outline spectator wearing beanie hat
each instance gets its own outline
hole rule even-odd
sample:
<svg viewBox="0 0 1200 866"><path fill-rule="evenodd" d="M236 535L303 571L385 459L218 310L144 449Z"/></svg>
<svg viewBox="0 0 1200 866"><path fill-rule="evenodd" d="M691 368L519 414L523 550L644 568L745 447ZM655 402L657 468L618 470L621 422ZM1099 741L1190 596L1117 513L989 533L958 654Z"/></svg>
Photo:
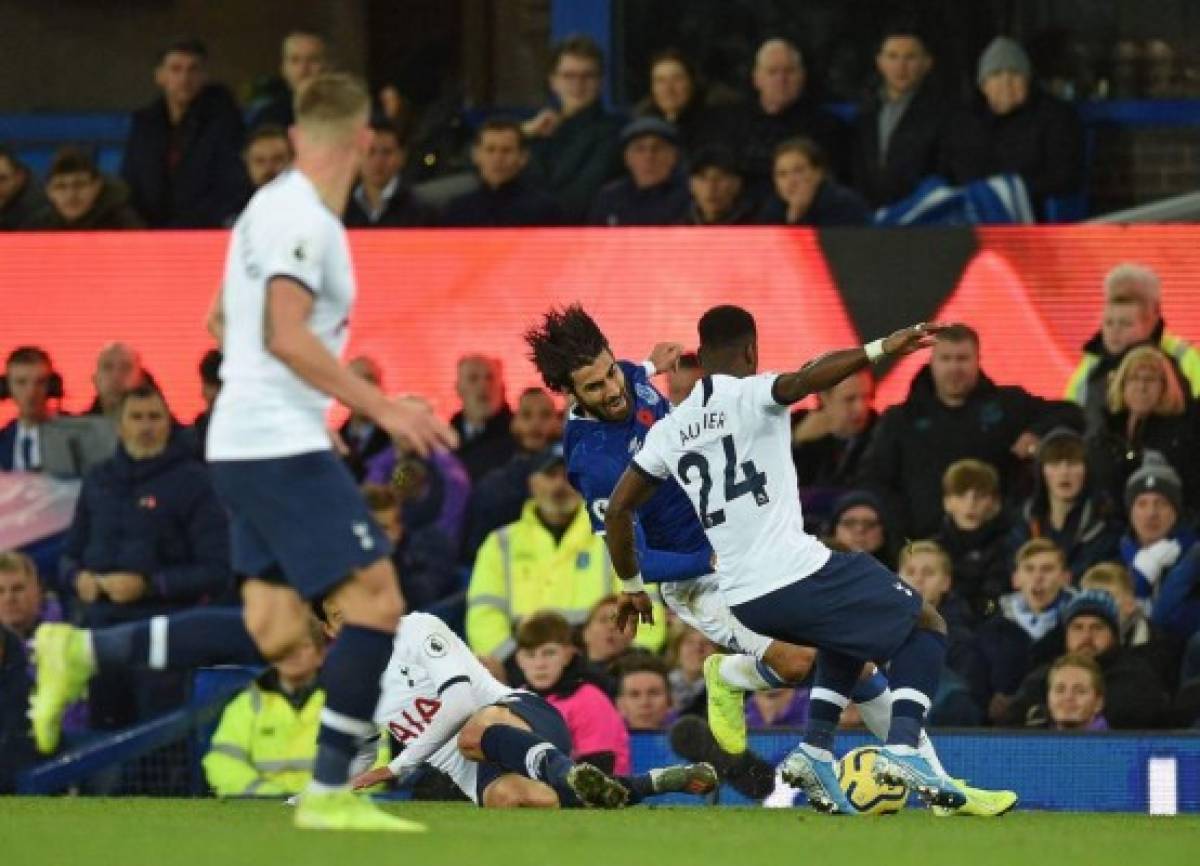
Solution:
<svg viewBox="0 0 1200 866"><path fill-rule="evenodd" d="M1076 596L1064 612L1065 652L1093 659L1103 672L1105 691L1105 717L1113 729L1138 729L1159 727L1164 721L1168 706L1168 690L1155 670L1143 659L1122 647L1119 638L1120 629L1117 605L1112 596L1103 590L1088 590ZM1002 721L1009 726L1042 726L1049 716L1045 703L1050 664L1036 669L1026 677Z"/></svg>
<svg viewBox="0 0 1200 866"><path fill-rule="evenodd" d="M836 549L870 554L888 567L893 568L893 555L884 515L884 507L879 497L869 491L851 491L838 499L835 503L830 517L828 533Z"/></svg>
<svg viewBox="0 0 1200 866"><path fill-rule="evenodd" d="M1135 582L1135 594L1147 610L1151 610L1167 575L1196 542L1196 534L1182 519L1183 501L1181 480L1173 468L1157 452L1147 452L1140 468L1131 475L1125 487L1125 504L1130 528L1120 543L1120 558L1132 572Z"/></svg>
<svg viewBox="0 0 1200 866"><path fill-rule="evenodd" d="M698 150L690 160L689 171L690 207L682 222L691 225L726 225L745 224L753 221L753 204L744 194L744 182L743 173L732 152L727 148L717 145L708 145Z"/></svg>
<svg viewBox="0 0 1200 866"><path fill-rule="evenodd" d="M1074 194L1082 188L1083 141L1080 123L1071 106L1040 91L1034 83L1030 59L1020 44L1007 37L996 37L979 58L977 80L979 92L972 105L950 124L942 161L942 174L960 184L1000 174L1017 174L1024 180L1032 201L1040 208L1046 197Z"/></svg>
<svg viewBox="0 0 1200 866"><path fill-rule="evenodd" d="M1056 427L1044 436L1037 448L1033 494L1020 506L1009 537L1009 550L1013 553L1028 541L1037 538L1046 538L1054 542L1064 553L1074 581L1078 581L1092 565L1117 558L1121 527L1115 511L1116 505L1097 491L1092 481L1084 439L1078 432L1066 427Z"/></svg>

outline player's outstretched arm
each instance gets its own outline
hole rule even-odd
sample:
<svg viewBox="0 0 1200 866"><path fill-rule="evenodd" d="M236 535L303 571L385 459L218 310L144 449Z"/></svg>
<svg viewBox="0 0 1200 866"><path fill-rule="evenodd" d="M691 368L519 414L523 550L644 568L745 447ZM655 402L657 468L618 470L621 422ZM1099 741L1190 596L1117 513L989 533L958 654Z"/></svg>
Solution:
<svg viewBox="0 0 1200 866"><path fill-rule="evenodd" d="M313 295L298 282L286 277L275 277L269 282L263 333L266 348L303 380L316 389L333 397L352 409L367 415L394 438L405 438L422 457L437 447L452 447L458 443L454 431L434 415L427 403L411 398L391 401L377 388L347 371L307 325L313 306Z"/></svg>
<svg viewBox="0 0 1200 866"><path fill-rule="evenodd" d="M639 570L634 523L634 516L637 509L651 498L658 486L632 463L624 472L610 498L605 517L605 540L614 569L624 585L618 604L618 627L623 631L631 621L635 634L638 621L653 625L652 603L644 588Z"/></svg>
<svg viewBox="0 0 1200 866"><path fill-rule="evenodd" d="M781 375L776 379L772 389L772 396L780 404L787 405L797 402L814 393L831 388L846 378L885 356L902 356L930 346L937 334L946 329L949 325L934 323L919 323L861 347L830 352L809 361L796 372Z"/></svg>

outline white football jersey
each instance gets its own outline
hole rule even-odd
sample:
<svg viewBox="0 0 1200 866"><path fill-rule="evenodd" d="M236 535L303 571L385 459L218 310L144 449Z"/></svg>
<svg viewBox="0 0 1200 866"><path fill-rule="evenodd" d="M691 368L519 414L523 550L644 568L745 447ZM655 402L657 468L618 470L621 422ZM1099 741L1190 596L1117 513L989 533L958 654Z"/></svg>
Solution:
<svg viewBox="0 0 1200 866"><path fill-rule="evenodd" d="M640 451L633 458L634 465L657 480L674 476L690 498L716 554L720 587L731 607L759 597L818 571L829 558L830 550L805 531L792 455L789 407L778 404L771 395L776 373L742 378L716 375L700 379L688 397L650 430Z"/></svg>
<svg viewBox="0 0 1200 866"><path fill-rule="evenodd" d="M475 711L503 700L516 692L494 678L459 637L438 617L424 613L411 613L401 619L390 660L381 680L381 695L374 722L387 728L403 750L390 766L400 776L426 762L449 775L467 796L475 801L477 764L463 757L457 748L457 733ZM470 689L469 706L461 706L457 718L438 717L444 712L442 696L451 685Z"/></svg>
<svg viewBox="0 0 1200 866"><path fill-rule="evenodd" d="M356 290L348 242L340 219L325 206L312 182L298 170L288 170L257 192L234 225L225 267L221 301L224 318L223 362L219 371L223 384L209 425L207 451L210 460L262 459L288 456L331 448L325 420L332 399L307 384L267 350L264 340L264 319L267 284L275 276L291 277L313 294L314 303L308 325L333 355L340 356L348 337L348 321Z"/></svg>

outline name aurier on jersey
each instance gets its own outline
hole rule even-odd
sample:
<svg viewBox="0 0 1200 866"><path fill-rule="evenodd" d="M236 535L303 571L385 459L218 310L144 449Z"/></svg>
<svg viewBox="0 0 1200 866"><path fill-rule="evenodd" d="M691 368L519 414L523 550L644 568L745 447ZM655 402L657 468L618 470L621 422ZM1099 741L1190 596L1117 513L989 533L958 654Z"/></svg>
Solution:
<svg viewBox="0 0 1200 866"><path fill-rule="evenodd" d="M725 429L726 415L725 411L712 411L702 414L699 421L690 422L680 428L680 447L684 447L690 442L699 438L703 432L721 430Z"/></svg>

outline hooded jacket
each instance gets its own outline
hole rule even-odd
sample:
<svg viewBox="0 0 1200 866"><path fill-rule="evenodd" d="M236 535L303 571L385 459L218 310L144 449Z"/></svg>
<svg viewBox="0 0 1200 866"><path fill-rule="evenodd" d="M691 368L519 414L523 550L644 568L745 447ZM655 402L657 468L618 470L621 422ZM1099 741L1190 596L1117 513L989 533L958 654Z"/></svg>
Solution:
<svg viewBox="0 0 1200 866"><path fill-rule="evenodd" d="M914 378L906 401L888 409L882 416L863 460L861 482L883 495L894 525L903 537L915 538L931 537L942 523L942 476L949 465L959 459L976 458L995 465L1003 483L1017 477L1021 465L1009 450L1020 435L1027 430L1041 434L1060 424L1080 431L1083 417L1077 405L1042 399L1017 386L998 386L981 371L977 385L961 406L950 407L937 398L930 368L927 364Z"/></svg>
<svg viewBox="0 0 1200 866"><path fill-rule="evenodd" d="M94 468L85 478L60 563L61 586L70 592L80 570L98 572L131 571L148 578L147 596L137 602L118 605L102 600L87 606L86 616L92 621L138 619L183 606L214 600L230 590L232 578L229 529L226 513L216 495L205 466L194 458L192 440L182 431L174 431L164 451L151 459L133 460L122 445L113 456Z"/></svg>
<svg viewBox="0 0 1200 866"><path fill-rule="evenodd" d="M1011 572L1008 565L1008 524L1002 512L973 531L961 530L948 515L944 517L941 528L934 540L945 549L952 562L954 589L967 603L975 616L981 618L994 612L998 599L1008 591L1011 583Z"/></svg>

